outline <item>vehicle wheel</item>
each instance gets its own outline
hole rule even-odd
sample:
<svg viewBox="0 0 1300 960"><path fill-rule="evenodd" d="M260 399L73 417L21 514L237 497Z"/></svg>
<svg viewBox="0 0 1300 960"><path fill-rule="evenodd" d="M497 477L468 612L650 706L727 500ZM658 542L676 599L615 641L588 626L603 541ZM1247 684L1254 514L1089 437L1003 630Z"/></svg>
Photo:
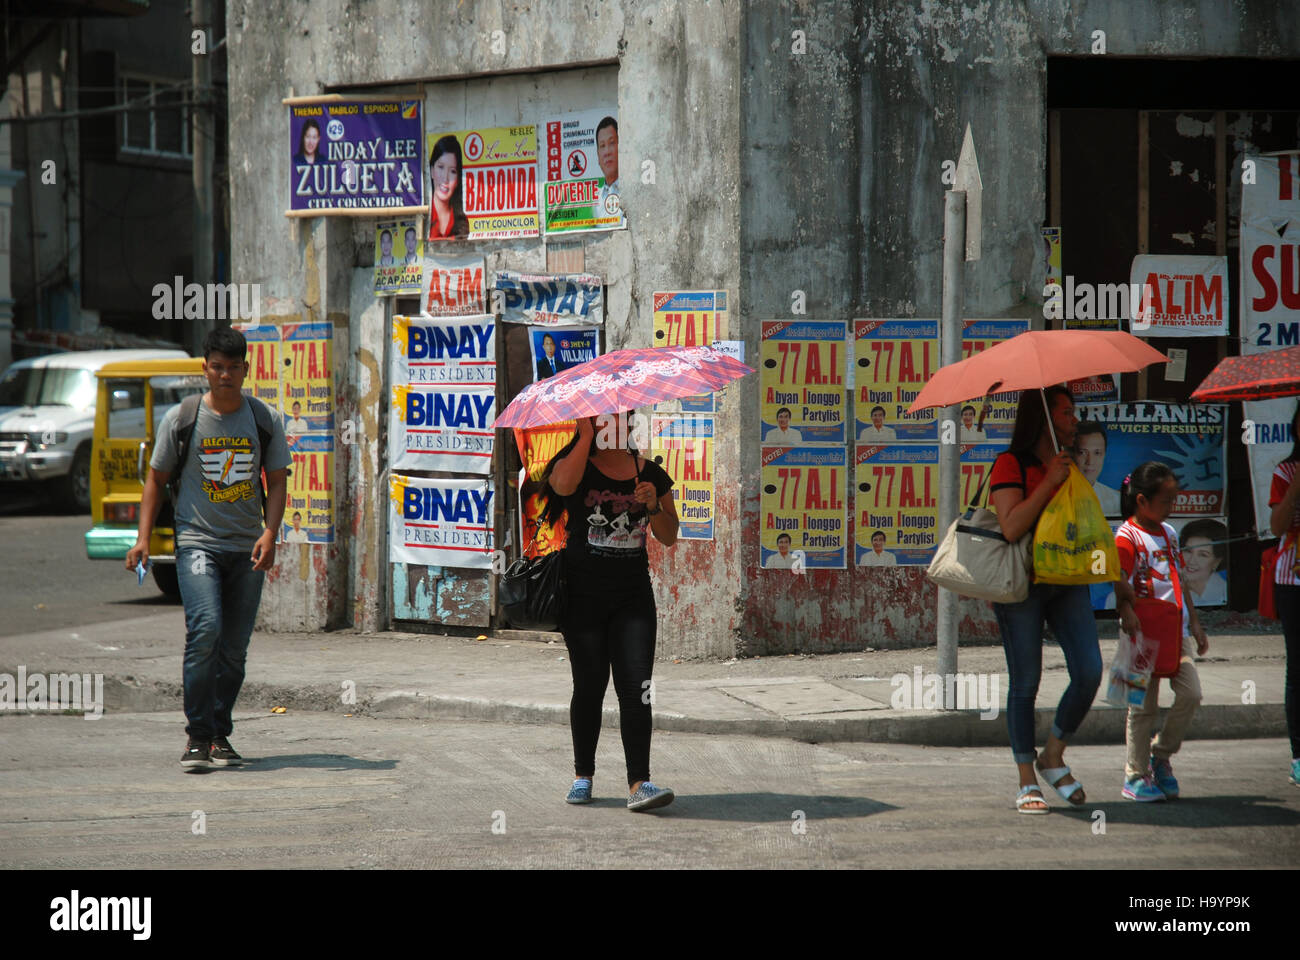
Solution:
<svg viewBox="0 0 1300 960"><path fill-rule="evenodd" d="M180 594L177 571L175 564L159 564L155 563L152 568L155 581L160 590L167 596L179 598Z"/></svg>
<svg viewBox="0 0 1300 960"><path fill-rule="evenodd" d="M76 450L68 475L62 479L61 499L65 507L73 513L89 513L91 506L91 480L90 471L91 449L89 445L84 445Z"/></svg>

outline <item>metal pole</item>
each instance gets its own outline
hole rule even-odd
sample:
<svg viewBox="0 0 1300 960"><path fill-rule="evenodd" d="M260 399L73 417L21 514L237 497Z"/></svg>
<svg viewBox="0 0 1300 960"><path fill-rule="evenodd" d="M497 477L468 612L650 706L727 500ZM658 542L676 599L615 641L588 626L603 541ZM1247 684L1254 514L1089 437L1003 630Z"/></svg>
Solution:
<svg viewBox="0 0 1300 960"><path fill-rule="evenodd" d="M204 38L203 53L192 54L193 67L194 105L191 110L191 141L194 196L193 221L193 281L201 285L213 282L213 166L215 123L212 107L211 56L206 46L211 40L209 29L211 25L210 0L192 0L192 29L201 32ZM203 340L214 319L205 317L196 321L188 332L191 354L201 355Z"/></svg>
<svg viewBox="0 0 1300 960"><path fill-rule="evenodd" d="M964 298L963 281L966 234L966 192L949 190L945 197L941 339L941 364L947 366L960 361L963 303ZM943 409L940 422L939 469L939 530L946 530L959 513L960 468L958 424L960 420L960 405L953 405ZM937 624L938 671L944 679L957 673L957 595L938 587ZM944 709L956 709L956 704L949 697L955 693L955 686L944 682Z"/></svg>

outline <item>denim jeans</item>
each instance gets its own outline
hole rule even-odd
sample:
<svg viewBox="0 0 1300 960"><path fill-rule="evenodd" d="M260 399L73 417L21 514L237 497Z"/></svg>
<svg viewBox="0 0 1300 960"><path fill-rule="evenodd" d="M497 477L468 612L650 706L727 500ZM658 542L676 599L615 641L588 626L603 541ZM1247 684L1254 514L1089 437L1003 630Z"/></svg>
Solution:
<svg viewBox="0 0 1300 960"><path fill-rule="evenodd" d="M1275 604L1283 628L1285 649L1284 707L1293 759L1300 759L1300 586L1275 584Z"/></svg>
<svg viewBox="0 0 1300 960"><path fill-rule="evenodd" d="M1000 629L1009 671L1007 715L1010 742L1016 763L1032 762L1035 758L1034 706L1041 676L1044 620L1050 625L1064 653L1070 680L1057 708L1052 734L1063 741L1075 732L1088 712L1100 684L1102 664L1089 590L1086 585L1055 585L1034 583L1025 601L1011 604L993 603L994 610Z"/></svg>
<svg viewBox="0 0 1300 960"><path fill-rule="evenodd" d="M184 711L187 719L186 733L193 739L204 740L229 736L233 729L232 710L244 680L246 653L256 617L265 574L253 569L248 551L219 551L185 546L177 551L178 582L185 612L187 633L183 664Z"/></svg>

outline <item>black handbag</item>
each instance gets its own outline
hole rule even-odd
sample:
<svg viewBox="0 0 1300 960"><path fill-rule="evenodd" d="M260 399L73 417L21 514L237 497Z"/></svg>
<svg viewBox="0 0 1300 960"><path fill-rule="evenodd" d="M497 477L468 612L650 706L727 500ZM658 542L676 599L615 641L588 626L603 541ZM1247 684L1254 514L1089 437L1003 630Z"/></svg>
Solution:
<svg viewBox="0 0 1300 960"><path fill-rule="evenodd" d="M501 576L498 591L498 598L507 621L513 628L542 631L555 631L563 614L565 599L565 579L561 549L538 557L523 557L513 562Z"/></svg>

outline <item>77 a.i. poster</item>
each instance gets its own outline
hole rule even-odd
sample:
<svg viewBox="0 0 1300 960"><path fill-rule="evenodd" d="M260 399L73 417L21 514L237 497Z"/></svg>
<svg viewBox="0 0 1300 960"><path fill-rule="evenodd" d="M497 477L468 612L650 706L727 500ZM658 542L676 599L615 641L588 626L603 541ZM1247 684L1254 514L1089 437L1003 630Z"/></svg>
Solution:
<svg viewBox="0 0 1300 960"><path fill-rule="evenodd" d="M395 317L393 321L389 431L389 461L394 468L490 473L496 412L495 320L491 315L460 318Z"/></svg>
<svg viewBox="0 0 1300 960"><path fill-rule="evenodd" d="M652 417L651 457L662 465L674 483L673 488L679 522L679 537L685 539L714 540L714 417Z"/></svg>
<svg viewBox="0 0 1300 960"><path fill-rule="evenodd" d="M857 442L879 444L900 441L937 441L936 411L932 408L909 415L908 409L932 374L940 365L937 321L932 319L855 319L854 324L854 389L855 434Z"/></svg>
<svg viewBox="0 0 1300 960"><path fill-rule="evenodd" d="M979 443L985 440L1010 440L1020 395L1018 391L995 394L988 398L988 410L982 410L984 397L962 404L959 443ZM962 359L966 359L1029 330L1028 319L982 319L963 321ZM981 427L979 416L982 411L984 415Z"/></svg>
<svg viewBox="0 0 1300 960"><path fill-rule="evenodd" d="M809 447L795 448L765 445L761 450L760 543L760 565L766 569L845 569L848 550L847 484L848 474L846 451L841 447Z"/></svg>
<svg viewBox="0 0 1300 960"><path fill-rule="evenodd" d="M653 292L652 297L652 313L653 345L657 347L678 347L711 346L715 341L725 339L727 331L728 299L726 291L676 291L672 292ZM715 394L705 394L659 404L660 409L668 413L674 404L681 413L714 413L716 408Z"/></svg>
<svg viewBox="0 0 1300 960"><path fill-rule="evenodd" d="M278 325L267 323L252 324L232 324L233 328L244 335L247 346L246 358L249 365L249 371L244 381L242 392L261 401L273 410L279 410L281 398L281 364L280 359L281 333Z"/></svg>
<svg viewBox="0 0 1300 960"><path fill-rule="evenodd" d="M427 133L427 145L431 180L428 240L499 240L539 236L537 173L537 134L535 125Z"/></svg>
<svg viewBox="0 0 1300 960"><path fill-rule="evenodd" d="M307 433L334 433L334 419L332 345L332 323L328 322L284 323L281 328L282 343L285 432L289 436Z"/></svg>
<svg viewBox="0 0 1300 960"><path fill-rule="evenodd" d="M846 437L846 401L844 384L846 323L841 321L780 321L763 321L761 328L760 375L760 422L761 438L764 445L798 446L812 444L844 444Z"/></svg>
<svg viewBox="0 0 1300 960"><path fill-rule="evenodd" d="M293 462L287 482L286 507L281 529L281 543L330 543L334 541L333 508L334 437L328 434L296 436L289 447Z"/></svg>
<svg viewBox="0 0 1300 960"><path fill-rule="evenodd" d="M438 480L392 474L389 478L389 560L393 563L484 569L491 569L494 547L492 508L493 489L489 478Z"/></svg>
<svg viewBox="0 0 1300 960"><path fill-rule="evenodd" d="M855 562L857 566L929 565L938 541L939 446L935 443L885 445L857 444L855 451Z"/></svg>

